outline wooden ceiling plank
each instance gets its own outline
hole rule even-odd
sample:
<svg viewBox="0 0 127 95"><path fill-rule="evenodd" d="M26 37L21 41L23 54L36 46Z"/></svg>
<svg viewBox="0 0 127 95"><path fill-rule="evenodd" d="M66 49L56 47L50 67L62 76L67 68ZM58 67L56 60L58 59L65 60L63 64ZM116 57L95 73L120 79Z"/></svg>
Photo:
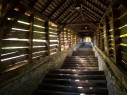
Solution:
<svg viewBox="0 0 127 95"><path fill-rule="evenodd" d="M71 18L75 11L71 11L71 13L61 20L61 23L68 21L67 20Z"/></svg>
<svg viewBox="0 0 127 95"><path fill-rule="evenodd" d="M97 0L97 1L107 8L108 6L108 4L107 4L102 0Z"/></svg>
<svg viewBox="0 0 127 95"><path fill-rule="evenodd" d="M78 32L92 32L94 30L78 30Z"/></svg>
<svg viewBox="0 0 127 95"><path fill-rule="evenodd" d="M51 15L47 17L50 18L64 5L65 4L67 0L62 0L62 2L56 7L58 8L54 8L56 9L50 14Z"/></svg>
<svg viewBox="0 0 127 95"><path fill-rule="evenodd" d="M83 2L82 3L83 7L88 10L88 9L92 12L93 12L95 16L95 14L98 15L98 16L100 19L103 14L101 14L94 10L86 4Z"/></svg>
<svg viewBox="0 0 127 95"><path fill-rule="evenodd" d="M93 21L91 22L83 22L79 23L75 22L63 23L59 23L62 25L66 24L69 25L89 25L93 23L98 23L100 22ZM78 15L77 15L76 18L80 16Z"/></svg>
<svg viewBox="0 0 127 95"><path fill-rule="evenodd" d="M99 18L92 13L87 10L86 9L85 11L86 7L83 11L87 14L91 16L93 16L91 17L97 20L100 20L101 18L100 16Z"/></svg>
<svg viewBox="0 0 127 95"><path fill-rule="evenodd" d="M87 1L87 2L99 10L103 13L105 12L105 10L99 7L92 2L88 0Z"/></svg>
<svg viewBox="0 0 127 95"><path fill-rule="evenodd" d="M54 20L48 18L44 15L40 13L35 9L31 8L26 5L22 4L24 3L19 3L19 7L20 6L25 9L29 11L35 15L36 17L36 15L45 20L49 20L53 22L54 22L54 23L59 25L59 23L58 23Z"/></svg>
<svg viewBox="0 0 127 95"><path fill-rule="evenodd" d="M79 18L80 15L76 14L78 15L75 15L70 19L66 22L69 22L69 23L74 21ZM72 21L70 21L70 20L71 20ZM68 23L66 23L66 24L67 24Z"/></svg>
<svg viewBox="0 0 127 95"><path fill-rule="evenodd" d="M97 22L98 19L95 18L83 11L84 16L86 16L86 17L91 19L93 22Z"/></svg>
<svg viewBox="0 0 127 95"><path fill-rule="evenodd" d="M70 10L70 6L71 8L73 4L72 2L70 5L61 12L59 16L57 16L55 20L58 20L64 13L65 15L65 13L69 8Z"/></svg>
<svg viewBox="0 0 127 95"><path fill-rule="evenodd" d="M30 6L32 9L35 4L36 4L37 0L32 0L29 5L30 5Z"/></svg>
<svg viewBox="0 0 127 95"><path fill-rule="evenodd" d="M41 11L42 15L45 11L50 5L54 0L48 0L49 3L46 5L46 7Z"/></svg>

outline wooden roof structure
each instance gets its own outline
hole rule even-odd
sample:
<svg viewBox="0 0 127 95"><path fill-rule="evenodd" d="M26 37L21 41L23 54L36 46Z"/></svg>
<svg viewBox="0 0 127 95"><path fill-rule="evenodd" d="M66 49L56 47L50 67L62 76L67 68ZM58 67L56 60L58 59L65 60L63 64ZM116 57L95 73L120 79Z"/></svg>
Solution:
<svg viewBox="0 0 127 95"><path fill-rule="evenodd" d="M81 34L81 33L90 34L94 32L97 28L96 27L100 22L100 21L108 7L111 1L112 0L8 0L14 4L14 2L16 2L15 4L18 4L22 6L26 7L26 8L38 13L45 19L49 20L57 24L62 26L63 28L66 27L70 28Z"/></svg>

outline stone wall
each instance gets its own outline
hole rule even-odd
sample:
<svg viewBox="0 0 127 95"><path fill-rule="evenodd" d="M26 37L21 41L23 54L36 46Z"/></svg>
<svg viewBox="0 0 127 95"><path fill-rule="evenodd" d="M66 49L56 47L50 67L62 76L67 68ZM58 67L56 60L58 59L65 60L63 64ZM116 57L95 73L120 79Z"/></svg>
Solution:
<svg viewBox="0 0 127 95"><path fill-rule="evenodd" d="M95 52L95 56L98 57L99 68L100 70L104 70L106 76L108 89L109 93L109 95L127 95L127 89L125 87L117 77L112 70L112 69L108 64L102 57L96 49L95 48L93 49ZM112 64L114 63L109 63ZM123 76L118 76L121 77Z"/></svg>
<svg viewBox="0 0 127 95"><path fill-rule="evenodd" d="M48 56L44 58L40 58L40 60L36 61L29 65L29 70L28 68L19 75L14 77L14 78L8 80L4 85L5 86L1 86L0 84L0 95L31 95L31 94L37 87L39 83L41 83L42 80L45 75L49 70L49 69L56 68L60 68L63 62L66 57L67 56L71 56L73 51L73 49L68 49L68 50L56 53L56 54Z"/></svg>

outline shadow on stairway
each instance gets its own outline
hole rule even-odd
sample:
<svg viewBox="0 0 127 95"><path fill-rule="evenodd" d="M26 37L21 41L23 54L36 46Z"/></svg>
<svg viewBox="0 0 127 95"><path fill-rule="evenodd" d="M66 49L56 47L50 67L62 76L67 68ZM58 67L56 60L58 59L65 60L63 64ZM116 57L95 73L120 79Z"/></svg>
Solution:
<svg viewBox="0 0 127 95"><path fill-rule="evenodd" d="M107 84L105 76L103 71L99 71L98 63L98 59L94 56L94 52L92 49L92 45L89 43L83 43L80 48L77 49L77 51L74 51L71 57L67 57L64 62L61 68L62 69L54 69L50 70L48 74L46 74L45 78L44 78L42 83L38 86L38 88L34 93L33 95L108 95Z"/></svg>

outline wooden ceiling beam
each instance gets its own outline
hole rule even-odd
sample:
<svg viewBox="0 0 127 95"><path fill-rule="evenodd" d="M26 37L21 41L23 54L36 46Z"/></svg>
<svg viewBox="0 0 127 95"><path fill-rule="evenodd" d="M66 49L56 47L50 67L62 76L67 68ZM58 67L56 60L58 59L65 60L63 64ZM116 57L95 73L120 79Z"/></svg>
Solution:
<svg viewBox="0 0 127 95"><path fill-rule="evenodd" d="M74 4L72 2L70 5L61 12L59 16L57 16L55 20L57 20L64 14L65 14L66 11L71 8Z"/></svg>
<svg viewBox="0 0 127 95"><path fill-rule="evenodd" d="M64 17L66 18L64 18L60 21L61 23L65 22L72 17L75 11L70 11L72 12L68 15Z"/></svg>
<svg viewBox="0 0 127 95"><path fill-rule="evenodd" d="M93 30L76 30L79 32L93 32Z"/></svg>
<svg viewBox="0 0 127 95"><path fill-rule="evenodd" d="M92 2L88 0L86 1L97 9L101 11L103 14L105 11L105 10L99 7Z"/></svg>
<svg viewBox="0 0 127 95"><path fill-rule="evenodd" d="M102 0L97 0L97 1L107 8L108 6L108 4L107 4Z"/></svg>
<svg viewBox="0 0 127 95"><path fill-rule="evenodd" d="M84 12L93 18L99 21L101 18L100 16L99 18L92 13L87 10L83 10L83 12Z"/></svg>
<svg viewBox="0 0 127 95"><path fill-rule="evenodd" d="M89 15L83 11L82 13L85 18L86 16L86 18L90 20L88 21L92 20L90 21L95 21L97 20L93 18Z"/></svg>
<svg viewBox="0 0 127 95"><path fill-rule="evenodd" d="M1 6L0 11L0 24L1 26L2 22L4 22L7 17L9 13L11 13L12 10L18 5L19 1L17 0L12 0L8 1L6 0L2 0L0 3L1 3L0 6Z"/></svg>
<svg viewBox="0 0 127 95"><path fill-rule="evenodd" d="M70 21L67 22L69 23L66 23L68 25L70 23L71 24L70 22L74 23L73 22L77 20L81 15L76 14L78 15L72 19L73 20L69 22Z"/></svg>
<svg viewBox="0 0 127 95"><path fill-rule="evenodd" d="M56 7L58 8L54 8L56 9L50 14L51 15L47 17L50 18L64 5L65 4L67 0L62 0L62 2Z"/></svg>
<svg viewBox="0 0 127 95"><path fill-rule="evenodd" d="M98 13L98 12L93 10L93 9L83 2L82 3L83 7L88 10L88 9L93 13L95 14L93 15L97 15L100 19L101 17L103 14Z"/></svg>
<svg viewBox="0 0 127 95"><path fill-rule="evenodd" d="M31 0L30 4L29 5L32 9L35 4L36 4L37 0Z"/></svg>
<svg viewBox="0 0 127 95"><path fill-rule="evenodd" d="M44 13L45 11L50 5L54 0L48 0L48 2L49 2L41 12L43 15L43 11Z"/></svg>
<svg viewBox="0 0 127 95"><path fill-rule="evenodd" d="M100 22L85 22L77 23L71 22L73 23L59 23L62 25L66 24L69 25L90 25L94 23L96 23L96 24ZM80 15L76 16L77 19L78 16Z"/></svg>
<svg viewBox="0 0 127 95"><path fill-rule="evenodd" d="M71 23L72 22L80 16L81 15L76 14L71 18L69 19L66 24L69 25L67 23Z"/></svg>
<svg viewBox="0 0 127 95"><path fill-rule="evenodd" d="M29 13L32 13L36 16L38 16L43 19L45 20L49 20L53 22L54 22L54 23L59 25L59 23L58 23L54 20L50 19L37 11L36 9L31 8L26 5L22 3L18 3L20 4L18 6L22 7L22 8L27 10L31 12Z"/></svg>

